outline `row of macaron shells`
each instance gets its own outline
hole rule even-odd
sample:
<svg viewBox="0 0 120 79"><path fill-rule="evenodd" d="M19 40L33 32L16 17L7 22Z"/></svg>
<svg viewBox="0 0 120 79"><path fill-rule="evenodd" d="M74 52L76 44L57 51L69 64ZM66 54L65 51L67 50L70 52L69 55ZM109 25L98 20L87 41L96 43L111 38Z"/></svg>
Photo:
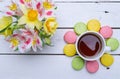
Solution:
<svg viewBox="0 0 120 79"><path fill-rule="evenodd" d="M65 33L64 38L65 42L68 43L68 44L64 46L64 54L68 56L74 56L76 53L76 49L74 44L75 44L77 37L77 35L79 35L84 32L89 31L94 31L99 32L106 40L107 38L106 43L107 45L111 47L111 50L116 50L119 46L118 40L114 38L109 38L112 36L113 32L113 31L110 26L105 26L101 27L101 25L99 21L95 19L91 19L93 20L88 21L87 26L86 24L82 22L76 23L74 27L74 31L69 31ZM76 70L80 70L84 67L84 63L85 64L83 59L78 56L77 55L74 59L73 57L72 63L72 67ZM100 63L107 67L111 65L112 65L112 64L114 60L113 56L107 53L106 53L101 57L100 61L102 62ZM88 71L89 72L94 73L98 70L99 66L98 62L96 61L86 61L86 68Z"/></svg>

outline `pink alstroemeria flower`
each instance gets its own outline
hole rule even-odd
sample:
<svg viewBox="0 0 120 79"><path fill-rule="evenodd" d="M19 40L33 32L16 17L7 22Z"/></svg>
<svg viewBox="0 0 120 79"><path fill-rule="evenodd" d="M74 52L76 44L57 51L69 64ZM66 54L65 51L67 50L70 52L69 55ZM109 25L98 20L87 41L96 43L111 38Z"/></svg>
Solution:
<svg viewBox="0 0 120 79"><path fill-rule="evenodd" d="M9 9L7 11L3 11L3 13L5 13L10 16L16 15L17 16L22 16L23 14L18 5L18 3L16 3L16 2L11 0L10 4L7 6L5 6Z"/></svg>
<svg viewBox="0 0 120 79"><path fill-rule="evenodd" d="M43 18L54 17L55 16L53 10L54 12L55 5L51 5L54 6L50 9L45 9L44 5L43 4L43 3L47 3L47 2L51 4L53 4L53 1L51 0L42 0L44 1L40 0L42 1L38 0L32 0L29 2L25 2L25 0L20 0L20 2L21 4L26 6L26 8L28 8L33 9L38 11L39 15L39 19L42 20Z"/></svg>
<svg viewBox="0 0 120 79"><path fill-rule="evenodd" d="M16 30L12 36L8 38L7 37L7 42L8 40L11 44L11 48L14 50L16 50L18 48L21 53L24 53L29 51L30 49L31 51L31 47L35 53L36 51L37 53L37 49L40 49L41 51L42 47L42 42L39 36L38 37L38 32L34 30L26 29L18 29L20 30Z"/></svg>
<svg viewBox="0 0 120 79"><path fill-rule="evenodd" d="M37 52L37 49L40 49L41 51L42 47L42 42L39 36L38 37L38 32L33 30L25 29L27 30L23 29L20 29L21 35L21 36L25 37L25 41L22 43L21 44L19 47L19 50L22 52L26 52L24 51L28 50L32 48L34 52Z"/></svg>

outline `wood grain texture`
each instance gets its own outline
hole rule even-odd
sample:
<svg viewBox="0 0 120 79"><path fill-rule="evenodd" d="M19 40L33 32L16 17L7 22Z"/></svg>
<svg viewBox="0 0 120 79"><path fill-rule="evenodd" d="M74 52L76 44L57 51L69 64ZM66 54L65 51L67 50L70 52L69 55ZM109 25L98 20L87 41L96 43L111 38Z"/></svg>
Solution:
<svg viewBox="0 0 120 79"><path fill-rule="evenodd" d="M72 69L71 65L72 57L60 56L49 56L31 55L26 55L28 56L22 55L24 56L15 55L9 56L7 55L3 56L5 55L1 56L0 57L0 79L49 79L77 79L81 78L88 79L94 79L98 78L103 79L119 79L120 77L119 72L120 74L120 60L119 62L120 56L114 56L115 61L113 65L112 65L109 70L105 69L107 68L103 66L99 63L100 65L99 69L97 73L93 74L88 73L85 67L80 71L76 71Z"/></svg>
<svg viewBox="0 0 120 79"><path fill-rule="evenodd" d="M36 54L63 54L63 49L66 44L67 43L65 43L63 38L65 33L68 31L73 31L73 29L57 29L56 33L55 34L52 38L52 40L53 46L49 47L51 46L45 46L42 51L38 51L38 53L33 53L32 51L27 53ZM0 43L0 54L19 54L19 52L16 52L12 51L11 47L10 49L9 47L9 43L7 43L4 39L0 37L1 42ZM120 40L119 33L120 35L120 29L113 29L113 36L111 37L118 38L116 39ZM120 46L119 49L118 48L117 50L109 53L113 54L120 54L119 50L120 50Z"/></svg>
<svg viewBox="0 0 120 79"><path fill-rule="evenodd" d="M110 25L112 27L119 27L120 29L120 7L119 9L120 5L120 2L119 2L112 0L104 0L112 3L101 2L103 3L87 3L89 0L87 1L85 1L77 0L80 1L82 2L70 2L69 4L69 1L65 0L64 1L68 2L68 3L62 2L60 3L55 1L55 2L58 8L56 12L56 16L59 23L59 27L71 26L75 24L77 22L81 21L87 23L87 21L94 18L95 19L96 19L100 20L102 25ZM7 11L7 9L3 7L6 7L4 6L10 3L10 0L5 0L5 1L0 3L1 7L0 5L0 11L3 10L3 11ZM0 13L0 18L3 14L4 13ZM102 0L95 0L98 1L104 1ZM110 2L113 1L115 2ZM74 0L76 1L78 1L76 0ZM92 0L90 1L92 2Z"/></svg>
<svg viewBox="0 0 120 79"><path fill-rule="evenodd" d="M120 27L120 13L119 15L120 8L117 7L120 7L120 3L115 4L117 3L57 3L56 5L58 6L58 10L56 12L57 17L60 27L67 26L72 26L77 22L81 21L87 23L88 20L92 19L96 19L100 20L102 26L103 25L110 25L112 27Z"/></svg>
<svg viewBox="0 0 120 79"><path fill-rule="evenodd" d="M63 53L63 48L66 44L63 39L64 34L68 31L74 29L72 29L75 23L81 21L87 23L87 21L93 18L100 20L102 25L109 25L113 28L114 34L113 32L113 37L117 38L120 42L120 7L120 0L54 0L58 8L56 12L57 19L59 23L59 26L55 35L53 36L52 41L53 45L52 47L46 46L42 51L38 51L38 53L34 53L31 51L32 52L22 54L18 52L13 52L9 47L9 43L6 42L3 37L0 37L0 79L99 79L119 79L120 77L119 73L120 73L120 47L119 48L119 49L113 52L109 52L114 56L114 64L108 69L100 64L100 67L98 72L94 74L88 73L85 67L80 71L76 71L72 69L71 64L72 58L74 57L66 57ZM0 0L1 1L0 4L0 11L2 10L6 11L7 9L2 7L10 3L10 0ZM3 14L4 13L0 13L0 18ZM17 2L19 0L13 0Z"/></svg>
<svg viewBox="0 0 120 79"><path fill-rule="evenodd" d="M78 3L119 3L120 1L120 0L53 0L57 3L75 3L73 2Z"/></svg>

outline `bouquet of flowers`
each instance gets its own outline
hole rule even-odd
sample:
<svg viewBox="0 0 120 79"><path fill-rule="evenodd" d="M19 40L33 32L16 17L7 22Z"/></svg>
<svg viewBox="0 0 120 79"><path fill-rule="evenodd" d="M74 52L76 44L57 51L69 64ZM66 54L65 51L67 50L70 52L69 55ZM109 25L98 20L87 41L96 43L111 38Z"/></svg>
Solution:
<svg viewBox="0 0 120 79"><path fill-rule="evenodd" d="M10 10L6 11L1 11L2 13L6 13L6 15L1 18L0 21L0 35L4 35L6 42L7 40L10 44L10 46L14 51L18 50L23 53L26 52L27 52L32 49L33 49L34 52L37 52L37 49L39 49L41 50L44 45L51 45L51 38L55 32L58 25L58 24L55 17L55 11L57 8L52 1L48 0L44 0L39 1L35 0L19 0L19 2L17 2L11 1L11 4L6 7Z"/></svg>

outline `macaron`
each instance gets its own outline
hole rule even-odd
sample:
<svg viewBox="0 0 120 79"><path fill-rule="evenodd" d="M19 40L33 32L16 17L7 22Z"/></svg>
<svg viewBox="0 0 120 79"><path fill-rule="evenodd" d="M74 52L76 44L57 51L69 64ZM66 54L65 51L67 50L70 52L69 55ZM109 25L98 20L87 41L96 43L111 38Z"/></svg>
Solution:
<svg viewBox="0 0 120 79"><path fill-rule="evenodd" d="M74 44L67 44L66 46L65 44L63 51L66 56L74 56L76 53L76 49Z"/></svg>
<svg viewBox="0 0 120 79"><path fill-rule="evenodd" d="M87 27L89 31L93 31L98 32L100 30L101 26L100 22L96 19L91 19L93 20L89 20L87 24Z"/></svg>
<svg viewBox="0 0 120 79"><path fill-rule="evenodd" d="M78 56L77 56L73 58L72 63L72 68L76 70L81 70L84 66L85 63L83 59Z"/></svg>
<svg viewBox="0 0 120 79"><path fill-rule="evenodd" d="M97 61L96 60L94 61L87 61L86 64L86 68L88 72L93 73L97 72L99 68L99 65Z"/></svg>
<svg viewBox="0 0 120 79"><path fill-rule="evenodd" d="M64 36L64 40L66 43L73 44L75 43L77 38L76 33L72 31L67 31L69 32L66 32Z"/></svg>
<svg viewBox="0 0 120 79"><path fill-rule="evenodd" d="M110 38L112 36L113 32L112 28L109 26L103 26L100 30L100 34L105 38Z"/></svg>
<svg viewBox="0 0 120 79"><path fill-rule="evenodd" d="M119 41L115 38L111 38L107 40L106 41L106 45L110 47L112 51L116 50L119 46Z"/></svg>
<svg viewBox="0 0 120 79"><path fill-rule="evenodd" d="M79 22L74 25L74 30L77 35L81 35L80 34L87 31L87 27L85 23L81 22Z"/></svg>
<svg viewBox="0 0 120 79"><path fill-rule="evenodd" d="M101 64L107 67L111 66L113 64L114 60L113 56L107 53L105 53L100 59Z"/></svg>

